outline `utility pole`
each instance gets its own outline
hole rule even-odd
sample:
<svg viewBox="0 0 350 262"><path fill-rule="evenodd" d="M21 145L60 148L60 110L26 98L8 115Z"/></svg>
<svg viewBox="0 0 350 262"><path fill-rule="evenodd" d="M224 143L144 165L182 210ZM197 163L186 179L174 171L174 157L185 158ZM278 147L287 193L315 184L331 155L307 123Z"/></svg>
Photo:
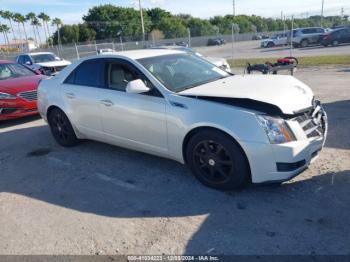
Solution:
<svg viewBox="0 0 350 262"><path fill-rule="evenodd" d="M233 17L234 17L236 13L236 9L235 0L233 0Z"/></svg>
<svg viewBox="0 0 350 262"><path fill-rule="evenodd" d="M145 31L144 24L143 13L141 4L141 0L139 0L139 6L141 19L142 33L142 37L143 43L144 45L145 37Z"/></svg>
<svg viewBox="0 0 350 262"><path fill-rule="evenodd" d="M322 0L321 16L321 28L323 26L323 22L324 10L324 0Z"/></svg>
<svg viewBox="0 0 350 262"><path fill-rule="evenodd" d="M294 14L292 17L291 29L290 44L290 57L292 57L293 42L293 38L294 24Z"/></svg>

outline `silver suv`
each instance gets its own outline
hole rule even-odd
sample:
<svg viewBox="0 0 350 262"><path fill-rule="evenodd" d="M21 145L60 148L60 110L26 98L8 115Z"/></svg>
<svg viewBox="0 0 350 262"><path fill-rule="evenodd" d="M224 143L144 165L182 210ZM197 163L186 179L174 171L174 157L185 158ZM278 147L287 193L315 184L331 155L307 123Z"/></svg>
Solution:
<svg viewBox="0 0 350 262"><path fill-rule="evenodd" d="M303 47L303 48L308 46L311 44L316 44L320 42L321 38L321 36L325 33L325 29L324 29L320 27L311 27L309 28L300 28L293 30L293 46L298 47Z"/></svg>

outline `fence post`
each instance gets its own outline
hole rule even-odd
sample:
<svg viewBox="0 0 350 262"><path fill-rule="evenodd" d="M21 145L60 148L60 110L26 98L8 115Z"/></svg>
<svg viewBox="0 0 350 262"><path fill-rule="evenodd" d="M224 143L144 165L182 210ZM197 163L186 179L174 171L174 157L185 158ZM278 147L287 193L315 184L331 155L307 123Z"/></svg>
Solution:
<svg viewBox="0 0 350 262"><path fill-rule="evenodd" d="M120 42L122 51L124 51L123 43L122 38L120 35Z"/></svg>
<svg viewBox="0 0 350 262"><path fill-rule="evenodd" d="M58 46L56 44L56 48L58 57L61 57L60 51Z"/></svg>
<svg viewBox="0 0 350 262"><path fill-rule="evenodd" d="M78 61L80 58L77 45L75 44L77 43L74 43L76 51Z"/></svg>
<svg viewBox="0 0 350 262"><path fill-rule="evenodd" d="M231 59L232 59L231 63L233 64L234 54L234 39L235 41L234 36L234 28L235 24L233 22L232 25L232 48L231 46L232 50Z"/></svg>
<svg viewBox="0 0 350 262"><path fill-rule="evenodd" d="M155 41L154 32L151 33L152 37L152 42L154 48L155 45Z"/></svg>
<svg viewBox="0 0 350 262"><path fill-rule="evenodd" d="M112 42L112 48L115 52L115 44L113 39Z"/></svg>
<svg viewBox="0 0 350 262"><path fill-rule="evenodd" d="M98 52L97 43L95 39L95 47L96 55Z"/></svg>
<svg viewBox="0 0 350 262"><path fill-rule="evenodd" d="M187 28L188 32L188 46L191 47L191 33L190 28Z"/></svg>
<svg viewBox="0 0 350 262"><path fill-rule="evenodd" d="M293 37L294 23L294 16L292 16L291 32L290 41L290 57L292 57L293 42Z"/></svg>

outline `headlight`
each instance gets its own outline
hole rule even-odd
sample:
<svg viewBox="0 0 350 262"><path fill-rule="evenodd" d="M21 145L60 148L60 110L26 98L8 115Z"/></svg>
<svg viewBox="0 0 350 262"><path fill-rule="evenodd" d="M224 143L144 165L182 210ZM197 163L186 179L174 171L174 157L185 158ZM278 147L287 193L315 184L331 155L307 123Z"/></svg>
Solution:
<svg viewBox="0 0 350 262"><path fill-rule="evenodd" d="M265 131L268 137L271 144L279 144L296 140L296 139L294 135L287 124L284 119L269 116L265 115L257 115L257 117L258 121Z"/></svg>
<svg viewBox="0 0 350 262"><path fill-rule="evenodd" d="M10 95L12 94L4 93L0 92L0 99L8 100L12 99L16 99L16 96Z"/></svg>

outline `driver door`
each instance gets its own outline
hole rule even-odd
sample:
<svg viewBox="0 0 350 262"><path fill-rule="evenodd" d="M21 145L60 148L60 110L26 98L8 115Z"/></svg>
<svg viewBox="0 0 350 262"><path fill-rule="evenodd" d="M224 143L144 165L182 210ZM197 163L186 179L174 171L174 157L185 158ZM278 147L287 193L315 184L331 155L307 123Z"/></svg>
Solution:
<svg viewBox="0 0 350 262"><path fill-rule="evenodd" d="M103 99L101 101L101 113L103 130L109 141L115 144L142 151L164 154L167 150L166 104L164 98L161 94L146 78L136 67L129 62L121 59L106 59L104 73L105 90ZM126 87L129 81L140 79L144 81L148 87L153 88L150 92L142 94L126 93Z"/></svg>

